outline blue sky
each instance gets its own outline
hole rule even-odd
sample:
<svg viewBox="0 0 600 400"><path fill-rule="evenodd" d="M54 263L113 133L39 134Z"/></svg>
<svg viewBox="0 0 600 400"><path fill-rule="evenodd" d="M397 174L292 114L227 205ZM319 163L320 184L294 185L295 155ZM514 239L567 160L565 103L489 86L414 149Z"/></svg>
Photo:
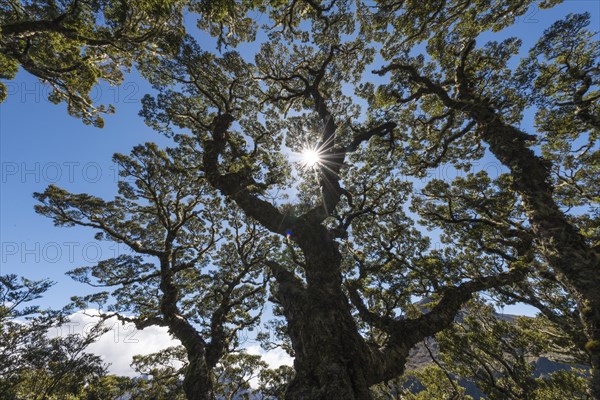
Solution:
<svg viewBox="0 0 600 400"><path fill-rule="evenodd" d="M14 273L33 279L49 278L57 283L42 299L43 306L59 308L67 303L71 295L84 293L89 290L85 285L74 282L63 274L68 270L93 263L124 251L95 241L91 230L80 228L56 228L51 221L34 213L32 193L42 191L52 183L74 192L85 192L103 197L112 197L116 192L116 170L110 159L115 152L127 153L135 145L149 140L166 146L170 141L146 126L137 114L140 108L139 102L144 94L152 92L151 87L132 72L120 87L99 86L94 92L96 102L114 104L118 112L105 118L105 127L101 129L86 126L80 121L67 115L65 105L52 105L47 99L48 89L28 74L20 72L13 81L7 83L10 98L0 106L0 241L1 247L0 274ZM508 36L522 37L524 53L551 23L571 12L592 12L592 29L600 30L600 2L593 0L570 0L551 10L532 9L506 32L489 36L489 39L500 40ZM526 308L514 307L505 311L530 313ZM531 131L531 115L525 119L523 127ZM242 47L244 53L252 50L253 44Z"/></svg>

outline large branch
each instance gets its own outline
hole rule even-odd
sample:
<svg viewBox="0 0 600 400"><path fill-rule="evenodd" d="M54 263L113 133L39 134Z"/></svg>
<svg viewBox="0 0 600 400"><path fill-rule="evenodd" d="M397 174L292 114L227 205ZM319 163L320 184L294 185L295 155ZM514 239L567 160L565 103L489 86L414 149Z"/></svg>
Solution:
<svg viewBox="0 0 600 400"><path fill-rule="evenodd" d="M222 114L215 117L212 129L212 139L207 139L203 141L204 152L202 161L207 180L225 196L231 199L250 217L256 220L272 232L284 235L297 223L297 219L286 214L282 214L277 208L270 203L259 198L250 191L249 187L258 185L250 175L251 171L243 168L240 172L221 174L219 171L221 166L219 160L223 153L227 144L227 132L233 121L233 117L228 114Z"/></svg>
<svg viewBox="0 0 600 400"><path fill-rule="evenodd" d="M168 256L162 256L160 260L161 279L160 284L160 289L163 293L160 304L160 310L163 315L163 319L170 330L182 343L188 352L196 355L201 354L205 354L206 342L200 334L188 320L182 316L177 303L178 303L180 295L180 291L173 281L173 273L171 267L171 263Z"/></svg>
<svg viewBox="0 0 600 400"><path fill-rule="evenodd" d="M45 32L76 33L75 29L69 29L61 25L67 14L63 14L56 19L48 20L28 20L9 23L0 26L0 30L4 36L15 35L28 35Z"/></svg>
<svg viewBox="0 0 600 400"><path fill-rule="evenodd" d="M393 63L375 73L382 75L389 71L401 71L407 74L410 80L437 97L447 107L455 111L466 113L479 127L478 131L482 138L489 146L491 152L506 166L510 169L513 180L513 188L522 197L525 211L528 216L535 234L540 242L544 256L555 270L566 279L565 283L576 288L578 292L594 303L597 310L596 318L600 320L600 277L597 272L600 267L600 258L588 244L578 230L567 218L554 199L549 161L536 155L529 147L529 142L536 138L504 122L501 116L485 102L469 93L463 93L460 100L451 97L441 85L422 75L414 66ZM466 77L458 73L458 85L467 86ZM597 335L600 335L600 326L596 326Z"/></svg>
<svg viewBox="0 0 600 400"><path fill-rule="evenodd" d="M414 345L424 338L431 336L445 328L452 322L463 305L472 298L473 294L479 291L485 290L517 282L523 279L527 270L517 267L510 271L496 275L477 278L454 287L447 288L442 297L433 309L419 318L411 320L399 320L395 329L401 333L411 332L415 333L418 337L414 336Z"/></svg>
<svg viewBox="0 0 600 400"><path fill-rule="evenodd" d="M157 316L145 317L128 317L118 313L100 313L98 316L104 321L113 317L117 318L120 322L127 323L133 323L137 330L142 330L148 327L155 326L167 326L166 321L162 318ZM93 314L85 314L93 317Z"/></svg>
<svg viewBox="0 0 600 400"><path fill-rule="evenodd" d="M324 165L320 167L320 181L323 203L321 207L325 210L325 214L321 215L322 219L326 218L336 207L340 199L343 192L339 182L340 180L339 173L345 158L345 152L340 150L336 144L336 132L338 127L334 117L327 105L326 100L319 89L319 85L324 78L327 68L333 60L334 54L339 49L335 46L332 46L325 60L318 70L313 70L314 79L306 95L311 97L314 103L314 109L319 116L323 124L323 128L318 148Z"/></svg>
<svg viewBox="0 0 600 400"><path fill-rule="evenodd" d="M103 46L116 45L119 37L98 38L88 37L80 34L74 29L63 26L59 20L40 20L38 21L23 21L7 24L0 27L1 33L6 37L14 36L19 37L29 36L40 33L56 33L72 40L82 42L90 46ZM142 37L135 39L131 41L140 41Z"/></svg>
<svg viewBox="0 0 600 400"><path fill-rule="evenodd" d="M439 83L433 81L427 77L421 75L415 66L407 64L396 63L392 63L372 73L382 76L391 71L399 71L405 73L411 81L420 86L422 93L434 94L449 108L461 110L469 109L472 105L468 102L454 99L450 95Z"/></svg>
<svg viewBox="0 0 600 400"><path fill-rule="evenodd" d="M302 321L306 318L305 313L305 308L307 304L307 292L305 287L301 280L293 273L289 271L275 261L269 260L265 262L275 277L277 284L277 288L274 294L274 300L282 306L287 322L287 333L290 337L294 346L295 351L301 354L303 351L302 329L303 325Z"/></svg>
<svg viewBox="0 0 600 400"><path fill-rule="evenodd" d="M377 126L368 130L361 132L354 136L353 140L345 147L345 152L352 152L358 149L361 144L367 142L374 137L383 137L391 133L397 127L397 123L390 121Z"/></svg>
<svg viewBox="0 0 600 400"><path fill-rule="evenodd" d="M380 350L373 349L373 355L376 360L373 367L373 372L370 378L370 383L375 384L392 378L402 373L410 350L418 343L426 338L434 335L447 327L453 322L461 308L471 299L476 292L516 282L523 279L526 273L525 269L517 267L507 272L496 275L477 278L454 287L447 288L438 303L427 313L416 319L410 319L392 320L373 315L369 318L378 318L380 327L389 334L389 340L385 347Z"/></svg>

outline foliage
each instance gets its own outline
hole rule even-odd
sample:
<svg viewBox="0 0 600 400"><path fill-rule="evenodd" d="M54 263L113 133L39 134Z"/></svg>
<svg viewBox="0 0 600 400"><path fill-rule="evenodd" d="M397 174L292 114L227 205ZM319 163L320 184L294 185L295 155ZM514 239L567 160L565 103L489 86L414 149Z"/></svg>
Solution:
<svg viewBox="0 0 600 400"><path fill-rule="evenodd" d="M2 275L0 279L0 299L2 303L0 310L0 389L5 399L50 399L75 398L82 392L84 385L102 377L106 371L106 366L98 355L85 353L85 349L104 332L101 326L95 326L84 335L78 333L61 335L61 326L68 321L64 316L64 312L41 310L36 306L25 306L25 304L39 298L53 284L48 281L33 281L13 275ZM59 333L53 337L54 331Z"/></svg>
<svg viewBox="0 0 600 400"><path fill-rule="evenodd" d="M552 352L552 342L557 333L543 318L518 317L515 321L503 321L497 317L489 306L476 303L472 303L462 321L454 325L452 329L438 334L441 359L451 373L474 382L489 399L506 399L589 398L586 394L586 380L583 373L568 366L572 359L562 359ZM563 369L548 373L536 371L536 361L541 357L549 357L563 363Z"/></svg>
<svg viewBox="0 0 600 400"><path fill-rule="evenodd" d="M3 79L14 79L19 67L36 77L42 82L50 86L49 100L54 103L65 102L71 115L81 119L87 124L103 127L102 113L110 113L114 111L113 105L95 105L90 93L93 87L101 80L115 86L122 82L124 72L129 71L135 61L139 62L156 53L168 52L176 45L181 29L181 12L183 4L174 0L154 1L129 1L125 2L101 0L85 1L74 0L64 1L11 1L2 2L0 9L0 62ZM0 103L7 97L6 86L2 83L0 87Z"/></svg>
<svg viewBox="0 0 600 400"><path fill-rule="evenodd" d="M149 126L175 140L175 147L162 150L152 143L136 147L130 156L114 156L128 181L119 182L119 194L112 202L54 187L35 195L42 204L35 209L63 226L84 225L100 231L98 238L124 243L135 252L70 272L77 281L115 288L79 300L108 306L108 312L142 327L152 324L166 325L186 348L184 390L189 398L211 385L211 373L225 374L245 388L246 369L259 366L258 358L237 356L237 332L258 322L268 291L279 320L271 323L294 358L294 375L282 368L277 376L262 375L263 382L273 382L277 398L286 380L286 399L363 399L386 394L385 382L404 374L410 349L438 333L450 357L416 377L428 384L425 392L413 396L463 396L446 369L474 379L491 397L540 398L565 395L565 390L581 393L583 377L565 372L540 381L526 357L552 351L592 365L590 395L600 397L600 298L598 208L598 50L587 14L569 15L546 30L527 55L519 60L521 39L483 40L511 26L533 6L548 8L560 1L490 2L436 1L424 3L381 0L367 3L344 0L243 1L191 2L189 10L200 13L199 27L218 37L219 46L234 46L263 35L254 53L205 49L193 35L183 35L174 54L157 54L140 68L158 92L144 97L140 114ZM489 308L449 329L466 303L483 290L505 305L522 301L539 309L543 317L518 321L515 325L489 319ZM430 179L428 169L449 166L463 174L455 179ZM302 167L292 159L306 149L317 151L319 162ZM497 177L477 168L482 160L493 158L503 165ZM536 124L527 132L524 115L533 108ZM422 227L437 231L441 242L437 247ZM251 14L255 9L267 17L262 27ZM539 331L540 320L549 325L550 336ZM499 373L481 374L488 366ZM218 378L211 386L221 391Z"/></svg>
<svg viewBox="0 0 600 400"><path fill-rule="evenodd" d="M54 186L35 196L43 203L35 207L37 212L51 218L60 226L86 226L98 230L96 238L126 244L136 254L124 254L99 262L96 266L78 268L68 273L73 279L95 287L114 288L73 299L84 310L91 303L101 310L103 319L115 316L122 321L131 322L139 329L154 325L167 326L172 335L181 341L187 352L187 359L184 385L204 384L202 390L210 391L209 384L221 358L239 348L238 333L255 326L260 319L268 276L261 275L263 260L276 243L254 222L243 217L233 205L226 206L210 187L205 184L203 174L184 151L175 148L160 150L154 143L135 147L130 156L116 154L114 160L120 169L119 195L109 202L84 194L76 195ZM199 391L186 386L186 393Z"/></svg>
<svg viewBox="0 0 600 400"><path fill-rule="evenodd" d="M460 400L471 400L472 397L464 394L465 389L455 384L450 384L448 380L447 372L435 365L431 365L421 369L408 371L402 377L386 383L379 384L372 389L374 400L395 399L418 400L441 400L445 399Z"/></svg>

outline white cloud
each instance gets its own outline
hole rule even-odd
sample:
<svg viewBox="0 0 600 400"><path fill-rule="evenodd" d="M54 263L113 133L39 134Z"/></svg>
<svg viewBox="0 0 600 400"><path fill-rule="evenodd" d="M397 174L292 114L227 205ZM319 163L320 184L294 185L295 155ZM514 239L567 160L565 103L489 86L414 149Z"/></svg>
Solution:
<svg viewBox="0 0 600 400"><path fill-rule="evenodd" d="M268 351L266 351L258 345L251 345L246 347L245 346L246 353L254 355L260 355L263 361L265 361L271 369L275 369L283 365L293 366L293 358L289 356L289 354L280 348L276 348ZM259 387L259 380L257 376L249 380L250 386L255 389Z"/></svg>
<svg viewBox="0 0 600 400"><path fill-rule="evenodd" d="M264 361L268 364L270 368L275 369L282 365L293 366L293 358L289 356L289 354L280 348L276 348L272 350L266 351L258 345L252 345L245 348L249 354L260 355L263 361Z"/></svg>
<svg viewBox="0 0 600 400"><path fill-rule="evenodd" d="M104 362L109 363L109 373L125 376L136 376L135 372L130 366L134 355L154 353L171 346L176 346L181 343L169 335L167 328L155 326L149 327L143 330L137 330L133 324L123 324L114 317L105 321L105 326L111 329L88 347L87 352L93 353L103 357ZM97 310L91 309L74 313L70 317L70 322L54 334L65 334L74 333L85 334L99 319L93 316L98 314Z"/></svg>
<svg viewBox="0 0 600 400"><path fill-rule="evenodd" d="M148 354L157 352L168 347L180 345L180 342L169 335L167 328L155 326L149 327L143 330L137 330L133 324L123 324L114 317L105 321L105 326L111 329L96 341L90 345L86 351L101 356L106 363L110 364L108 373L125 376L133 376L137 375L130 365L134 355ZM84 334L90 330L98 321L98 311L94 309L75 312L69 317L70 322L49 335L77 333ZM277 368L282 365L293 365L293 358L280 348L266 351L257 344L252 344L244 348L250 354L259 355L272 368Z"/></svg>

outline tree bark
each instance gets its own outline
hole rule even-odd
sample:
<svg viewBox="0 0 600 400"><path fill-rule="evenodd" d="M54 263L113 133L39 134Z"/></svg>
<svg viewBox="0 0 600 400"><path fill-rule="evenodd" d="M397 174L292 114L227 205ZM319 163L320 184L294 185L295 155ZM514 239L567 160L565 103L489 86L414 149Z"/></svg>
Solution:
<svg viewBox="0 0 600 400"><path fill-rule="evenodd" d="M202 349L188 349L186 348L188 355L187 355L189 363L184 374L183 387L187 400L212 400L212 382L210 378L209 371L205 361L204 352L198 350Z"/></svg>
<svg viewBox="0 0 600 400"><path fill-rule="evenodd" d="M327 230L322 225L296 230L296 238L305 255L306 287L290 273L280 272L275 274L279 285L277 297L283 306L295 355L294 366L297 373L287 389L286 400L370 399L368 361L369 349L360 335L352 315L349 302L342 290L342 279L340 271L341 257L336 244Z"/></svg>

